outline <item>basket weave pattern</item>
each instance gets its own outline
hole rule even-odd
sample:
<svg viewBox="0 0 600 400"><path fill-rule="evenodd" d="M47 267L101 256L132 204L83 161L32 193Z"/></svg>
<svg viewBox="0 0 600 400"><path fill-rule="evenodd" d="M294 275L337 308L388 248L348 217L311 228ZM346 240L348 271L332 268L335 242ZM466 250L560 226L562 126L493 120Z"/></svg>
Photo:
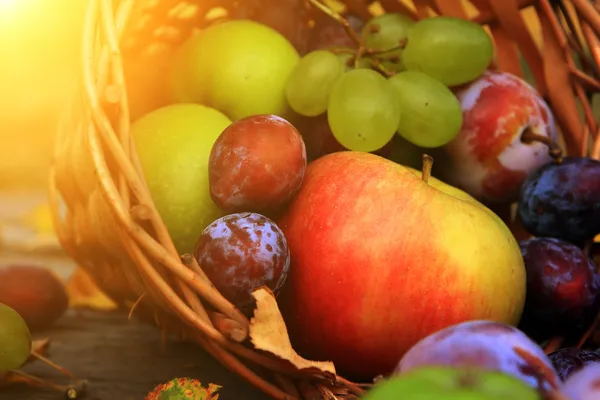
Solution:
<svg viewBox="0 0 600 400"><path fill-rule="evenodd" d="M154 205L143 177L130 134L130 113L123 69L128 58L153 45L176 46L204 23L203 17L213 6L227 7L236 2L229 0L198 0L196 14L190 18L178 19L171 10L181 5L182 0L122 0L115 10L112 0L90 0L86 17L83 47L81 94L68 114L57 141L55 161L50 172L50 194L57 230L62 246L76 262L90 273L104 291L124 308L133 310L162 327L193 339L222 363L274 398L283 399L308 398L310 391L297 382L322 382L324 377L297 371L286 362L254 350L243 344L248 335L249 320L215 289L193 257L178 254ZM401 12L420 18L440 14L472 19L489 27L496 45L496 67L523 77L519 53L523 54L540 93L549 102L558 122L568 153L598 157L600 153L600 133L591 108L591 95L600 89L600 2L584 0L559 1L539 0L470 0L479 13L470 17L461 0L415 0L412 8L397 0L380 0L385 11ZM312 386L321 390L320 398L354 398L361 395L362 388L339 377L335 383ZM533 7L541 27L542 46L538 45L521 14L525 7ZM367 0L347 0L348 9L357 15L368 16Z"/></svg>

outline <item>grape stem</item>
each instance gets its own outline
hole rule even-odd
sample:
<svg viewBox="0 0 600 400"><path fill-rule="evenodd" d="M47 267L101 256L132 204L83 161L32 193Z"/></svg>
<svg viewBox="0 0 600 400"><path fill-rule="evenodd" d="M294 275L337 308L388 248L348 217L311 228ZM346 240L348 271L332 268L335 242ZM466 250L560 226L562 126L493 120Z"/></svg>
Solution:
<svg viewBox="0 0 600 400"><path fill-rule="evenodd" d="M35 386L43 387L48 388L64 393L68 399L77 399L82 392L84 392L85 388L86 381L80 381L73 385L61 385L50 382L20 370L12 370L8 373L20 376L23 382Z"/></svg>
<svg viewBox="0 0 600 400"><path fill-rule="evenodd" d="M318 0L308 0L308 2L341 24L346 32L349 36L355 43L359 48L362 42L361 40L349 23L349 22L338 13L331 9L320 1Z"/></svg>
<svg viewBox="0 0 600 400"><path fill-rule="evenodd" d="M423 154L422 158L423 162L422 167L422 177L421 175L422 180L426 183L428 183L431 173L434 161L433 157L427 154Z"/></svg>
<svg viewBox="0 0 600 400"><path fill-rule="evenodd" d="M38 353L32 350L31 355L31 356L35 358L44 363L50 367L55 369L60 372L66 376L70 378L75 378L73 374L63 367L62 367L55 363L51 360Z"/></svg>
<svg viewBox="0 0 600 400"><path fill-rule="evenodd" d="M383 75L388 78L395 75L395 73L388 71L378 58L369 58L370 61L373 68L379 72Z"/></svg>
<svg viewBox="0 0 600 400"><path fill-rule="evenodd" d="M539 142L545 144L548 148L548 154L558 163L562 163L563 152L559 145L549 137L537 134L532 131L528 126L524 131L521 136L521 142L528 144L535 142Z"/></svg>
<svg viewBox="0 0 600 400"><path fill-rule="evenodd" d="M407 39L404 39L400 44L391 48L382 50L369 49L365 49L364 54L367 55L385 55L385 54L399 50L403 50L406 46L407 42Z"/></svg>
<svg viewBox="0 0 600 400"><path fill-rule="evenodd" d="M406 45L406 40L403 40L400 44L389 49L379 50L365 48L363 41L351 26L349 22L342 16L324 4L319 0L308 0L308 2L333 19L341 24L347 34L355 44L357 48L356 51L349 52L336 49L333 53L338 53L347 52L353 54L352 64L355 69L359 66L359 61L363 56L367 56L375 70L376 70L386 77L390 77L394 75L394 73L387 70L376 56L403 49Z"/></svg>

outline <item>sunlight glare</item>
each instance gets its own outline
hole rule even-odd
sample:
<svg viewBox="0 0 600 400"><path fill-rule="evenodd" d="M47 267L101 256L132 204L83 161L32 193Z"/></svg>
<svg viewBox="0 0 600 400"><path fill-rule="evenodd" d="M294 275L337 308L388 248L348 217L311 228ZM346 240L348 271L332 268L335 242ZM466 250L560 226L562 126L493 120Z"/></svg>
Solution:
<svg viewBox="0 0 600 400"><path fill-rule="evenodd" d="M3 12L13 8L17 6L17 4L24 2L21 0L0 0L0 12Z"/></svg>

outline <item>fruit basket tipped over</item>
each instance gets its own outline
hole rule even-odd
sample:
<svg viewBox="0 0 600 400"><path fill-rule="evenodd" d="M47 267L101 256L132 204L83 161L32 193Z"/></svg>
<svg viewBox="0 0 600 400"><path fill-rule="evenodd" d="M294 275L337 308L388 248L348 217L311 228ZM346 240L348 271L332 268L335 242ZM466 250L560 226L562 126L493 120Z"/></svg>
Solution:
<svg viewBox="0 0 600 400"><path fill-rule="evenodd" d="M169 333L196 342L215 359L275 399L335 399L444 398L444 394L479 393L482 398L565 399L562 382L541 345L599 343L593 323L600 300L600 280L593 255L600 230L600 137L595 102L600 86L600 7L591 1L509 0L243 0L89 0L84 26L80 88L61 125L50 175L50 195L57 234L64 249L119 306ZM557 262L552 281L582 277L570 292L551 285L546 261ZM572 331L548 323L561 303ZM472 357L485 353L473 372ZM536 327L532 336L522 318ZM534 236L549 242L524 242ZM550 184L561 189L547 194Z"/></svg>

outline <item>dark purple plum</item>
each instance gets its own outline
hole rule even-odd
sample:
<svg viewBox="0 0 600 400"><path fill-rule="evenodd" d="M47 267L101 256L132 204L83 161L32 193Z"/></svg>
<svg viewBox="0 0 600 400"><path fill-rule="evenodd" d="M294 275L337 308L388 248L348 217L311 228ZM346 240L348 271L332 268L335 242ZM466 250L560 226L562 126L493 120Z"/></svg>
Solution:
<svg viewBox="0 0 600 400"><path fill-rule="evenodd" d="M562 381L566 381L573 373L577 372L589 364L600 364L600 353L596 351L582 349L575 347L569 347L560 349L549 354L548 356Z"/></svg>
<svg viewBox="0 0 600 400"><path fill-rule="evenodd" d="M584 242L591 239L600 232L600 161L594 159L582 157L565 157L561 163L551 162L543 166L528 177L522 186L518 207L518 213L525 229L535 236L559 238L579 245Z"/></svg>
<svg viewBox="0 0 600 400"><path fill-rule="evenodd" d="M533 338L539 340L543 340L558 334L566 334L586 329L592 321L596 311L600 294L600 275L597 267L591 259L578 247L570 243L555 238L534 238L519 242L526 269L527 279L527 293L524 311L520 324L520 328Z"/></svg>
<svg viewBox="0 0 600 400"><path fill-rule="evenodd" d="M262 286L267 286L275 295L279 293L287 277L290 266L290 254L286 239L282 231L272 220L258 213L237 213L221 217L206 227L198 240L194 254L200 266L217 289L230 301L244 311L251 311L254 301L252 292Z"/></svg>

